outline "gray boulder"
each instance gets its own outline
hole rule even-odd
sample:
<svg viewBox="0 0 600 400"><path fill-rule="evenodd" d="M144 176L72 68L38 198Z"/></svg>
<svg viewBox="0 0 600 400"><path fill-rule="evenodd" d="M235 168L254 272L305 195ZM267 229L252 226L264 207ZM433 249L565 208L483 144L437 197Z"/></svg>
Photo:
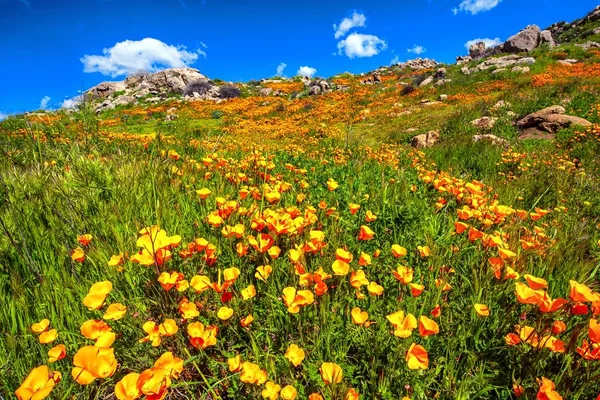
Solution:
<svg viewBox="0 0 600 400"><path fill-rule="evenodd" d="M469 56L474 59L480 58L484 55L486 50L486 43L481 41L474 44L469 47Z"/></svg>
<svg viewBox="0 0 600 400"><path fill-rule="evenodd" d="M126 89L124 82L103 82L91 88L86 92L90 95L95 99L104 99L108 97L112 94L116 92L123 91Z"/></svg>
<svg viewBox="0 0 600 400"><path fill-rule="evenodd" d="M540 32L540 44L545 44L547 43L551 48L556 46L556 44L554 39L550 30L544 30Z"/></svg>
<svg viewBox="0 0 600 400"><path fill-rule="evenodd" d="M430 147L439 141L440 136L438 132L434 131L430 131L425 134L417 135L411 139L411 146L417 148L421 148Z"/></svg>
<svg viewBox="0 0 600 400"><path fill-rule="evenodd" d="M503 50L508 53L512 53L529 52L536 48L540 41L540 36L541 32L540 28L536 25L530 25L515 35L511 36L503 45Z"/></svg>

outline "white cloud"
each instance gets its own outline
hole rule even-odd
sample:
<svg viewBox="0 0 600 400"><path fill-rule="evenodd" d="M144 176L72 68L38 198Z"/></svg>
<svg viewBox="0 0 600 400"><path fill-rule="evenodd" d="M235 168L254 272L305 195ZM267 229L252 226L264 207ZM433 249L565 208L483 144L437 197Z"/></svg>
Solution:
<svg viewBox="0 0 600 400"><path fill-rule="evenodd" d="M317 70L315 68L307 66L302 66L298 69L297 74L299 76L303 76L312 77L316 74Z"/></svg>
<svg viewBox="0 0 600 400"><path fill-rule="evenodd" d="M502 0L462 0L462 1L457 8L451 9L455 16L460 12L465 12L475 15L481 12L489 11L497 6Z"/></svg>
<svg viewBox="0 0 600 400"><path fill-rule="evenodd" d="M347 17L342 20L339 25L335 24L333 26L335 33L334 35L335 39L339 39L339 38L344 36L347 32L353 28L358 27L365 27L366 18L364 14L359 14L355 10L350 18Z"/></svg>
<svg viewBox="0 0 600 400"><path fill-rule="evenodd" d="M362 57L370 57L376 55L387 48L387 43L383 40L374 35L352 33L345 38L347 39L339 41L337 46L339 55L343 53L349 58Z"/></svg>
<svg viewBox="0 0 600 400"><path fill-rule="evenodd" d="M51 99L49 96L44 96L41 100L40 105L40 109L46 110Z"/></svg>
<svg viewBox="0 0 600 400"><path fill-rule="evenodd" d="M415 44L412 48L408 49L407 48L407 52L417 54L415 55L419 55L425 52L426 52L427 49L422 46L418 45Z"/></svg>
<svg viewBox="0 0 600 400"><path fill-rule="evenodd" d="M498 45L502 43L502 41L498 37L493 39L487 38L479 38L467 41L464 46L468 50L469 50L471 46L475 44L480 42L484 42L486 46L486 48L490 48Z"/></svg>
<svg viewBox="0 0 600 400"><path fill-rule="evenodd" d="M399 56L397 55L390 61L390 65L394 65L400 62Z"/></svg>
<svg viewBox="0 0 600 400"><path fill-rule="evenodd" d="M208 49L208 47L204 42L200 42L201 46L204 48Z"/></svg>
<svg viewBox="0 0 600 400"><path fill-rule="evenodd" d="M199 49L194 52L187 51L185 46L178 46L168 45L161 41L153 38L145 38L138 41L127 40L116 43L113 47L103 49L103 55L85 55L80 60L84 65L84 72L89 73L96 72L113 77L134 73L140 71L154 72L164 68L177 68L186 67L197 61L199 55L207 56L205 52Z"/></svg>
<svg viewBox="0 0 600 400"><path fill-rule="evenodd" d="M282 77L283 75L284 70L287 66L287 64L285 63L280 63L277 67L276 74L277 76Z"/></svg>
<svg viewBox="0 0 600 400"><path fill-rule="evenodd" d="M1 112L0 113L0 121L1 121L7 118L8 116L8 114Z"/></svg>
<svg viewBox="0 0 600 400"><path fill-rule="evenodd" d="M83 96L80 95L64 100L61 105L61 108L69 109L73 109L74 108L80 104L82 100L82 97Z"/></svg>

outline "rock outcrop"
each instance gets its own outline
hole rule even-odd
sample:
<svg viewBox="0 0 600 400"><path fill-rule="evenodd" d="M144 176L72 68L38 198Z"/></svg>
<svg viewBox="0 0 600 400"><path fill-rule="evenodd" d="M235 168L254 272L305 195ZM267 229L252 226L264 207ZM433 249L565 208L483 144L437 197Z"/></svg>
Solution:
<svg viewBox="0 0 600 400"><path fill-rule="evenodd" d="M437 61L428 59L416 58L418 59L411 60L404 62L395 64L401 69L407 69L417 70L430 69L434 68L439 64Z"/></svg>
<svg viewBox="0 0 600 400"><path fill-rule="evenodd" d="M529 52L536 48L540 42L540 36L541 32L540 28L536 25L530 25L523 30L516 34L512 36L504 43L503 47L503 51L508 53L512 53Z"/></svg>
<svg viewBox="0 0 600 400"><path fill-rule="evenodd" d="M411 141L411 146L417 148L421 148L430 147L439 141L440 136L438 132L434 131L430 131L426 133L419 135L413 137Z"/></svg>
<svg viewBox="0 0 600 400"><path fill-rule="evenodd" d="M539 136L540 133L553 134L557 133L561 129L567 128L573 125L584 126L592 126L590 122L582 118L565 114L565 109L560 105L551 106L530 114L517 121L516 125L521 132L521 138L526 137L532 137Z"/></svg>

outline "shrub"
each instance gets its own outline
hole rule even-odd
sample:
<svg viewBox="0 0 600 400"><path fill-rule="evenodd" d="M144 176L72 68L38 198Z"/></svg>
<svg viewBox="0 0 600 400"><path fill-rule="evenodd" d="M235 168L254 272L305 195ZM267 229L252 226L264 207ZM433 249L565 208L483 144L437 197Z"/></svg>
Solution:
<svg viewBox="0 0 600 400"><path fill-rule="evenodd" d="M402 96L406 96L412 93L416 90L416 87L412 85L407 85L409 86L404 86L402 90L401 89L401 94Z"/></svg>
<svg viewBox="0 0 600 400"><path fill-rule="evenodd" d="M229 99L233 98L240 97L241 93L240 89L237 87L233 85L225 85L220 88L220 98L225 99Z"/></svg>
<svg viewBox="0 0 600 400"><path fill-rule="evenodd" d="M219 110L216 110L212 112L212 118L215 119L219 119L224 115L223 111Z"/></svg>
<svg viewBox="0 0 600 400"><path fill-rule="evenodd" d="M204 80L197 80L189 83L185 88L183 94L185 96L192 96L194 92L201 95L206 94L211 87L214 86L210 81Z"/></svg>

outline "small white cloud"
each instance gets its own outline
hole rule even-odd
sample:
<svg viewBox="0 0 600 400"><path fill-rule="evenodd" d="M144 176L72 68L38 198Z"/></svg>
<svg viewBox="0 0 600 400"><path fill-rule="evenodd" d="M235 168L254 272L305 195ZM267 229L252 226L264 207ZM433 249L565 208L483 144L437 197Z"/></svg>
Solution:
<svg viewBox="0 0 600 400"><path fill-rule="evenodd" d="M0 121L1 121L7 118L8 116L8 114L1 112L0 113Z"/></svg>
<svg viewBox="0 0 600 400"><path fill-rule="evenodd" d="M484 42L487 48L495 47L503 42L498 37L493 39L487 38L479 38L467 41L464 46L468 50L469 50L471 46L475 44L480 42Z"/></svg>
<svg viewBox="0 0 600 400"><path fill-rule="evenodd" d="M366 18L364 14L360 14L354 11L351 17L347 17L342 20L339 25L335 24L333 26L335 33L334 35L335 39L339 39L339 38L344 36L347 32L353 28L358 27L365 27Z"/></svg>
<svg viewBox="0 0 600 400"><path fill-rule="evenodd" d="M390 65L394 65L399 63L400 61L399 56L397 55L390 61Z"/></svg>
<svg viewBox="0 0 600 400"><path fill-rule="evenodd" d="M204 42L200 42L201 46L204 48L208 49L208 47Z"/></svg>
<svg viewBox="0 0 600 400"><path fill-rule="evenodd" d="M363 57L371 57L386 49L388 44L383 40L374 35L352 33L345 38L347 39L339 41L337 46L338 50L338 54L345 54L348 58Z"/></svg>
<svg viewBox="0 0 600 400"><path fill-rule="evenodd" d="M83 99L81 95L79 95L74 97L64 100L61 105L61 108L68 109L72 109L79 105Z"/></svg>
<svg viewBox="0 0 600 400"><path fill-rule="evenodd" d="M49 96L44 96L41 100L40 105L40 109L46 110L51 99Z"/></svg>
<svg viewBox="0 0 600 400"><path fill-rule="evenodd" d="M452 9L453 14L456 15L460 12L465 12L475 15L481 12L485 12L490 10L496 7L502 0L462 0L462 1L457 8Z"/></svg>
<svg viewBox="0 0 600 400"><path fill-rule="evenodd" d="M23 7L27 8L31 8L31 5L29 1L27 0L19 0L19 2Z"/></svg>
<svg viewBox="0 0 600 400"><path fill-rule="evenodd" d="M415 44L412 48L408 49L407 48L407 52L417 54L415 55L419 55L425 52L426 52L427 49L422 46L418 45Z"/></svg>
<svg viewBox="0 0 600 400"><path fill-rule="evenodd" d="M298 69L297 74L299 76L304 76L311 77L311 78L315 75L317 71L315 68L307 66L302 66Z"/></svg>
<svg viewBox="0 0 600 400"><path fill-rule="evenodd" d="M164 68L179 68L186 67L197 61L199 55L207 56L205 52L199 49L194 52L187 51L185 46L179 46L169 45L159 40L152 38L145 38L138 41L127 40L116 43L113 47L103 49L103 55L85 55L80 60L84 65L84 72L88 73L99 72L104 75L108 75L112 77L134 73L140 71L154 72Z"/></svg>
<svg viewBox="0 0 600 400"><path fill-rule="evenodd" d="M277 66L276 75L280 77L282 77L283 76L284 70L287 66L287 64L285 63L281 63Z"/></svg>

